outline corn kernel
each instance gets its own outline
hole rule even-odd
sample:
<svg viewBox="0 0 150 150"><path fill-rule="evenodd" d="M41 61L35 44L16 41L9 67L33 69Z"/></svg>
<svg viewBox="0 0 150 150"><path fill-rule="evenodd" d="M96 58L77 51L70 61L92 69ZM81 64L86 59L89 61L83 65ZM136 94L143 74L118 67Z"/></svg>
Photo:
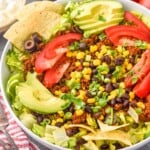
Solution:
<svg viewBox="0 0 150 150"><path fill-rule="evenodd" d="M117 48L117 51L120 53L122 53L123 49L122 46L119 45Z"/></svg>
<svg viewBox="0 0 150 150"><path fill-rule="evenodd" d="M61 93L61 91L57 90L53 93L57 96L59 96Z"/></svg>
<svg viewBox="0 0 150 150"><path fill-rule="evenodd" d="M89 75L85 75L83 76L86 80L90 80L91 78L91 76Z"/></svg>
<svg viewBox="0 0 150 150"><path fill-rule="evenodd" d="M124 82L120 82L119 87L121 88L125 88L125 83Z"/></svg>
<svg viewBox="0 0 150 150"><path fill-rule="evenodd" d="M81 109L79 109L75 111L75 113L78 117L79 116L83 115L84 111Z"/></svg>
<svg viewBox="0 0 150 150"><path fill-rule="evenodd" d="M98 59L102 58L103 56L102 52L101 54L100 52L97 56Z"/></svg>
<svg viewBox="0 0 150 150"><path fill-rule="evenodd" d="M97 45L91 45L90 48L90 52L92 53L98 50L98 49Z"/></svg>
<svg viewBox="0 0 150 150"><path fill-rule="evenodd" d="M130 99L134 99L135 97L135 96L134 92L130 92L129 95Z"/></svg>
<svg viewBox="0 0 150 150"><path fill-rule="evenodd" d="M143 102L138 102L137 105L139 108L144 109L145 109L145 106Z"/></svg>
<svg viewBox="0 0 150 150"><path fill-rule="evenodd" d="M56 122L56 120L52 120L51 125L54 126L55 126Z"/></svg>
<svg viewBox="0 0 150 150"><path fill-rule="evenodd" d="M78 54L77 52L76 58L79 59L83 59L85 55L85 53L83 52L79 52Z"/></svg>
<svg viewBox="0 0 150 150"><path fill-rule="evenodd" d="M96 60L93 60L93 65L95 66L99 66L101 63L102 62L98 59L94 59Z"/></svg>
<svg viewBox="0 0 150 150"><path fill-rule="evenodd" d="M64 111L58 111L59 116L62 117L64 116Z"/></svg>
<svg viewBox="0 0 150 150"><path fill-rule="evenodd" d="M132 65L131 63L130 63L126 66L127 70L131 70L133 66Z"/></svg>
<svg viewBox="0 0 150 150"><path fill-rule="evenodd" d="M70 126L67 124L68 123L64 124L64 128L66 129Z"/></svg>
<svg viewBox="0 0 150 150"><path fill-rule="evenodd" d="M95 103L95 98L88 98L87 100L87 104L88 103L90 104Z"/></svg>
<svg viewBox="0 0 150 150"><path fill-rule="evenodd" d="M103 45L102 45L100 53L103 54L107 53L107 46Z"/></svg>
<svg viewBox="0 0 150 150"><path fill-rule="evenodd" d="M111 79L112 83L116 83L116 78L113 78Z"/></svg>
<svg viewBox="0 0 150 150"><path fill-rule="evenodd" d="M56 122L63 122L63 119L62 118L58 118L57 117Z"/></svg>
<svg viewBox="0 0 150 150"><path fill-rule="evenodd" d="M81 62L77 61L76 63L75 61L75 66L78 67L81 65Z"/></svg>
<svg viewBox="0 0 150 150"><path fill-rule="evenodd" d="M129 55L129 51L128 50L124 50L126 51L123 51L123 56L126 57Z"/></svg>
<svg viewBox="0 0 150 150"><path fill-rule="evenodd" d="M93 73L92 72L91 68L84 68L82 72L84 75L89 74Z"/></svg>
<svg viewBox="0 0 150 150"><path fill-rule="evenodd" d="M88 67L90 65L89 62L83 62L83 66Z"/></svg>
<svg viewBox="0 0 150 150"><path fill-rule="evenodd" d="M68 51L66 55L68 57L72 57L73 55L74 54L70 51Z"/></svg>
<svg viewBox="0 0 150 150"><path fill-rule="evenodd" d="M105 88L102 86L100 86L99 89L101 92L105 91Z"/></svg>

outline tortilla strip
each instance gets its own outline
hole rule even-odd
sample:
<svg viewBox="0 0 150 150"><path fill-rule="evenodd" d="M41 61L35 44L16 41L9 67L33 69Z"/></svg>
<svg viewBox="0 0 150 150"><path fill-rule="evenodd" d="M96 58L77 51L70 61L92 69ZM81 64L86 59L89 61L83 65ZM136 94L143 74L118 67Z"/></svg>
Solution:
<svg viewBox="0 0 150 150"><path fill-rule="evenodd" d="M81 137L87 141L92 140L109 140L118 141L123 143L127 145L132 145L130 139L129 135L126 133L120 130L116 130L112 131L106 132L97 131L95 134L91 133L87 135Z"/></svg>
<svg viewBox="0 0 150 150"><path fill-rule="evenodd" d="M45 40L47 40L51 37L52 33L54 27L60 23L61 17L60 15L54 12L49 11L47 10L43 10L45 11L40 11L32 13L32 15L24 18L24 19L21 20L12 25L9 29L4 35L5 38L7 39L19 49L22 50L24 50L24 48L23 46L25 41L30 37L32 33L36 32L40 34Z"/></svg>
<svg viewBox="0 0 150 150"><path fill-rule="evenodd" d="M125 124L117 126L111 126L103 123L102 121L98 120L97 121L101 131L106 132L107 131L111 131L121 128L128 126L130 124Z"/></svg>
<svg viewBox="0 0 150 150"><path fill-rule="evenodd" d="M42 11L44 10L51 11L61 14L64 10L64 6L60 4L49 1L37 1L35 2L30 3L26 5L25 5L21 11L17 13L16 18L16 19L20 20L24 18L24 17L31 16L29 15L36 11Z"/></svg>

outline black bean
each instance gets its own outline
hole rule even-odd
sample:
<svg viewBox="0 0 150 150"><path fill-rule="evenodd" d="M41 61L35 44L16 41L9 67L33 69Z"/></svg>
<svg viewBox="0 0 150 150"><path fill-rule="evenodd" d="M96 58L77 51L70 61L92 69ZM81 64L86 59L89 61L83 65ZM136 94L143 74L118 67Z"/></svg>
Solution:
<svg viewBox="0 0 150 150"><path fill-rule="evenodd" d="M125 108L129 107L129 101L127 100L126 99L123 103L123 107Z"/></svg>
<svg viewBox="0 0 150 150"><path fill-rule="evenodd" d="M65 123L61 122L57 122L56 121L55 126L60 127Z"/></svg>
<svg viewBox="0 0 150 150"><path fill-rule="evenodd" d="M115 99L111 99L113 100L109 100L111 101L109 102L111 106L114 106L116 104L116 100Z"/></svg>
<svg viewBox="0 0 150 150"><path fill-rule="evenodd" d="M93 114L93 117L97 119L99 118L101 113L99 112L97 112Z"/></svg>
<svg viewBox="0 0 150 150"><path fill-rule="evenodd" d="M115 70L115 66L111 65L109 67L110 72L113 72Z"/></svg>
<svg viewBox="0 0 150 150"><path fill-rule="evenodd" d="M77 128L68 128L67 130L66 128L66 133L69 137L74 135L75 134L79 132L79 129Z"/></svg>
<svg viewBox="0 0 150 150"><path fill-rule="evenodd" d="M130 57L129 60L129 62L133 64L134 66L135 62L135 57Z"/></svg>
<svg viewBox="0 0 150 150"><path fill-rule="evenodd" d="M93 78L90 80L95 81L99 81L99 79L95 77L91 77Z"/></svg>
<svg viewBox="0 0 150 150"><path fill-rule="evenodd" d="M79 43L79 46L80 50L85 50L89 47L88 46L86 43L82 42L83 43Z"/></svg>
<svg viewBox="0 0 150 150"><path fill-rule="evenodd" d="M123 102L123 99L119 97L117 97L116 100L116 102L121 103Z"/></svg>
<svg viewBox="0 0 150 150"><path fill-rule="evenodd" d="M114 83L112 84L115 90L116 89L119 87L118 83Z"/></svg>
<svg viewBox="0 0 150 150"><path fill-rule="evenodd" d="M119 57L115 59L115 64L118 65L122 65L124 62L124 58L123 57Z"/></svg>
<svg viewBox="0 0 150 150"><path fill-rule="evenodd" d="M128 93L124 93L121 97L122 99L127 100L129 99L129 94Z"/></svg>
<svg viewBox="0 0 150 150"><path fill-rule="evenodd" d="M138 128L139 124L137 123L133 123L132 127L135 129Z"/></svg>
<svg viewBox="0 0 150 150"><path fill-rule="evenodd" d="M92 71L92 74L97 74L98 72L96 68L95 67Z"/></svg>
<svg viewBox="0 0 150 150"><path fill-rule="evenodd" d="M113 89L113 87L111 83L107 83L105 87L105 91L107 92L111 92Z"/></svg>
<svg viewBox="0 0 150 150"><path fill-rule="evenodd" d="M112 74L108 73L110 74L106 74L105 77L106 78L111 78L112 76Z"/></svg>
<svg viewBox="0 0 150 150"><path fill-rule="evenodd" d="M37 123L39 123L43 121L43 117L40 115L38 115L37 118Z"/></svg>
<svg viewBox="0 0 150 150"><path fill-rule="evenodd" d="M72 113L74 113L75 109L74 105L72 105L69 107L69 111Z"/></svg>
<svg viewBox="0 0 150 150"><path fill-rule="evenodd" d="M85 111L89 113L92 113L93 112L90 106L88 105L86 106L85 107Z"/></svg>
<svg viewBox="0 0 150 150"><path fill-rule="evenodd" d="M83 33L83 32L78 26L74 25L73 27L72 25L72 31L74 32Z"/></svg>
<svg viewBox="0 0 150 150"><path fill-rule="evenodd" d="M120 143L114 143L113 145L115 146L116 150L123 148L122 147Z"/></svg>
<svg viewBox="0 0 150 150"><path fill-rule="evenodd" d="M109 145L107 144L102 144L100 147L101 150L110 150Z"/></svg>
<svg viewBox="0 0 150 150"><path fill-rule="evenodd" d="M88 92L87 90L86 95L88 98L92 98L93 96L89 90Z"/></svg>
<svg viewBox="0 0 150 150"><path fill-rule="evenodd" d="M86 142L83 138L80 138L77 140L77 144L81 145L86 143Z"/></svg>
<svg viewBox="0 0 150 150"><path fill-rule="evenodd" d="M109 55L104 55L101 60L104 62L107 62L105 63L109 64L111 63L111 59Z"/></svg>

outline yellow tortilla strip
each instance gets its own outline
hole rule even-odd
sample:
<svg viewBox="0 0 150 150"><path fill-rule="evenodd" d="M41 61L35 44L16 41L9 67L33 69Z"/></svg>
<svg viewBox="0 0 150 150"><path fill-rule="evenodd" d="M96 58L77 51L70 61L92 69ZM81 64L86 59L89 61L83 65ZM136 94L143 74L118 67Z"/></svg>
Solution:
<svg viewBox="0 0 150 150"><path fill-rule="evenodd" d="M116 130L112 131L106 132L97 131L95 134L91 133L87 135L81 137L87 141L92 140L109 140L118 141L127 145L132 145L130 139L129 135L126 133L120 130Z"/></svg>
<svg viewBox="0 0 150 150"><path fill-rule="evenodd" d="M121 128L128 126L130 124L125 124L117 126L112 126L105 124L99 120L97 120L99 126L101 131L106 132L107 131L111 131Z"/></svg>
<svg viewBox="0 0 150 150"><path fill-rule="evenodd" d="M90 127L86 125L80 124L71 124L67 126L70 128L75 127L79 127L87 130L95 134L97 132L93 131L95 130Z"/></svg>
<svg viewBox="0 0 150 150"><path fill-rule="evenodd" d="M51 11L61 14L64 10L64 6L58 3L56 3L49 1L38 1L30 3L26 5L25 5L21 11L17 13L16 18L16 19L20 20L24 18L25 17L30 16L33 12L47 10L47 11Z"/></svg>
<svg viewBox="0 0 150 150"><path fill-rule="evenodd" d="M25 41L30 37L32 33L36 32L40 34L45 40L47 40L51 37L53 28L59 24L61 19L61 16L58 14L57 13L46 10L42 11L40 11L32 13L32 15L25 18L19 21L12 25L9 29L4 35L5 38L7 39L19 49L22 50L24 50L24 48L23 46Z"/></svg>

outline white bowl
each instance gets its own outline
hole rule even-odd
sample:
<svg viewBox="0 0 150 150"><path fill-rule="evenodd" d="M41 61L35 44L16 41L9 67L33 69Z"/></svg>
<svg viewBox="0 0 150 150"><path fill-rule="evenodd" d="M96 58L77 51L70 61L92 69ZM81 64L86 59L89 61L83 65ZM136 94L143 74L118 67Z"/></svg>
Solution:
<svg viewBox="0 0 150 150"><path fill-rule="evenodd" d="M10 73L7 65L6 64L6 55L8 51L11 47L11 44L8 42L5 47L2 54L0 66L0 86L2 94L2 95L9 110L12 115L21 128L30 136L35 140L41 144L51 149L60 150L65 150L65 148L60 147L56 145L50 143L42 139L36 135L22 124L21 122L14 113L11 108L11 106L8 99L5 91L6 83ZM139 12L145 15L150 17L150 11L146 8L140 5L129 0L117 0L120 1L122 3L126 11L127 10L134 10ZM129 147L124 148L123 150L136 150L145 145L149 143L150 142L150 138L148 138L136 144ZM61 3L65 3L67 1L65 0L58 0L57 2Z"/></svg>

